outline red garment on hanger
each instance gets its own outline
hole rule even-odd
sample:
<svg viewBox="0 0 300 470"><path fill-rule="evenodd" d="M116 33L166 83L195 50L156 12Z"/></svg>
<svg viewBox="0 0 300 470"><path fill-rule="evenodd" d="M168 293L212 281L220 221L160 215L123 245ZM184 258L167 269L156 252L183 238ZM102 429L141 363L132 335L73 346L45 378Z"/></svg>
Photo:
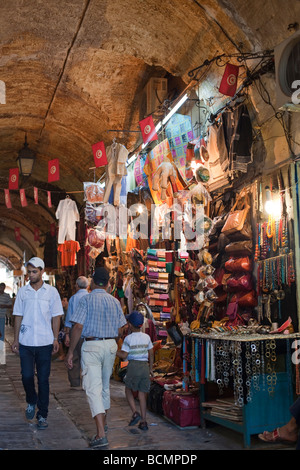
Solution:
<svg viewBox="0 0 300 470"><path fill-rule="evenodd" d="M61 266L74 266L76 263L76 253L80 250L80 246L78 242L73 240L68 240L63 243L58 245L58 250L61 254Z"/></svg>

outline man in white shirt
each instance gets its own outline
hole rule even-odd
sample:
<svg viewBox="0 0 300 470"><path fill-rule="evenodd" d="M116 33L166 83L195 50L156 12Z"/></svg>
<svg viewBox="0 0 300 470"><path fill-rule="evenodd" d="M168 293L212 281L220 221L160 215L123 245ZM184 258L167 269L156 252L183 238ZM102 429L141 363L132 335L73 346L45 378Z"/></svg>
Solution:
<svg viewBox="0 0 300 470"><path fill-rule="evenodd" d="M47 420L49 401L49 380L51 365L51 356L59 351L58 336L61 317L63 313L60 296L56 288L45 283L42 278L45 266L43 260L37 257L30 259L26 265L29 283L18 290L13 311L15 318L14 341L12 345L12 352L20 354L22 381L26 395L27 406L26 413L27 419L33 419L36 405L38 409L36 415L39 430L48 427ZM38 392L36 392L34 380L36 366L38 385Z"/></svg>

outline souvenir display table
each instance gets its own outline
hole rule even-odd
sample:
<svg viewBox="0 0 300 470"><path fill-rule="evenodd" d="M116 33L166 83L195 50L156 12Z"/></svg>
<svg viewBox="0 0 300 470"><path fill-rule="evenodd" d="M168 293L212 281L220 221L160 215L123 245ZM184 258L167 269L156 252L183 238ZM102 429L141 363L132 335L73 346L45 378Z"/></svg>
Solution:
<svg viewBox="0 0 300 470"><path fill-rule="evenodd" d="M245 447L250 447L251 441L251 435L260 433L266 430L272 430L287 423L290 419L289 409L294 400L292 378L292 344L295 340L300 338L300 334L253 334L215 333L199 334L193 332L190 336L194 360L192 365L195 381L200 383L200 401L201 423L204 427L206 420L217 423L243 434ZM216 400L210 401L206 393L205 383L213 382L217 384L219 396ZM232 390L232 399L222 398L223 392Z"/></svg>

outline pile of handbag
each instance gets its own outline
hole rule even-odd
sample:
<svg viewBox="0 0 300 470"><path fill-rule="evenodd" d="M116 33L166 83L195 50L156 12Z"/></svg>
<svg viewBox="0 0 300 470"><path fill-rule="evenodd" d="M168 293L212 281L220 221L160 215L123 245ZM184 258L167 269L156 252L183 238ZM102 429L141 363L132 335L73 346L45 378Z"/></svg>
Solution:
<svg viewBox="0 0 300 470"><path fill-rule="evenodd" d="M229 212L215 218L213 222L213 227L210 246L211 250L215 249L217 262L216 269L214 276L218 285L216 291L218 298L214 301L223 314L227 316L230 324L243 324L250 317L253 312L253 308L257 306L257 300L252 271L253 269L253 251L252 230L250 216L250 200L249 195L246 191L242 191L236 198L235 204Z"/></svg>

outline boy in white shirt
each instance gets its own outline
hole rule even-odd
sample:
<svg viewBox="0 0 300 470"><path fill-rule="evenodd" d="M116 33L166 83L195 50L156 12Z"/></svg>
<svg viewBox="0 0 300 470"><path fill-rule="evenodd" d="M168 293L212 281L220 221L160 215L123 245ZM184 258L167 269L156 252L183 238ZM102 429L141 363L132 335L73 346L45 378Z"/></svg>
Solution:
<svg viewBox="0 0 300 470"><path fill-rule="evenodd" d="M129 323L129 328L130 334L125 337L121 350L117 352L118 357L129 362L126 375L124 379L126 397L133 414L128 426L132 426L140 421L138 428L142 430L148 430L146 419L146 404L147 394L150 389L150 375L152 375L153 361L153 345L149 335L140 331L144 321L144 317L139 311L134 311L126 317ZM136 411L135 400L132 391L138 391L138 396L140 404L140 414Z"/></svg>

